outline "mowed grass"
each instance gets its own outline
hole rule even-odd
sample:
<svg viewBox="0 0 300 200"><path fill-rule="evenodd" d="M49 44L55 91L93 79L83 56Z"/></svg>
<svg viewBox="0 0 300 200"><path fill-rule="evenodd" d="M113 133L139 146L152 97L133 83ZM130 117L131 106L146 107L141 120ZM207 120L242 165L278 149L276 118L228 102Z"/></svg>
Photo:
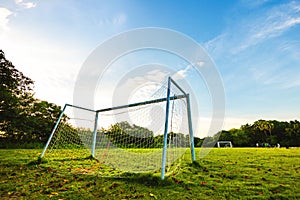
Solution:
<svg viewBox="0 0 300 200"><path fill-rule="evenodd" d="M227 148L225 149L214 149L205 157L200 159L197 155L197 162L191 163L189 150L184 154L182 158L173 164L167 173L167 177L162 182L159 172L148 174L141 174L123 173L108 167L94 160L81 156L75 151L71 153L69 157L59 156L55 159L45 157L46 162L39 163L35 162L42 150L0 150L0 199L125 199L240 199L300 199L300 148L285 149L269 148ZM196 149L197 153L201 149Z"/></svg>

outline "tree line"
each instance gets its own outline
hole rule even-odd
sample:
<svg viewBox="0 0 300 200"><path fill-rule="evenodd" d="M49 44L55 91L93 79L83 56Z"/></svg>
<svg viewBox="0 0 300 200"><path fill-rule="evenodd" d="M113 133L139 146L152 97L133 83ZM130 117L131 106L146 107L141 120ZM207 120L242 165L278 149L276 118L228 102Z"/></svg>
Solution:
<svg viewBox="0 0 300 200"><path fill-rule="evenodd" d="M11 61L6 59L4 52L0 49L0 148L9 147L17 147L26 144L36 144L40 147L45 144L50 135L52 129L61 111L61 107L53 103L35 98L33 89L34 87L34 81L15 68ZM243 125L238 129L222 130L212 137L208 137L201 139L195 136L194 141L196 147L200 147L205 139L212 142L218 140L227 140L232 142L235 147L243 147L256 146L256 144L268 143L274 145L278 143L282 146L290 147L295 146L300 146L300 122L296 120L288 122L273 120L262 120L262 119L250 124ZM103 132L114 141L121 141L126 139L129 146L136 146L140 144L146 143L152 147L162 145L163 139L162 135L154 137L152 132L145 128L123 122L118 124L113 125L107 130ZM180 133L169 133L169 138L187 142L188 138ZM64 116L63 124L65 122L67 116ZM137 137L136 133L143 134ZM133 138L140 138L138 141ZM77 131L73 130L74 134Z"/></svg>
<svg viewBox="0 0 300 200"><path fill-rule="evenodd" d="M257 145L261 147L266 145L271 147L279 145L286 147L300 147L300 122L297 120L286 122L287 121L267 120L263 120L261 119L256 121L252 124L246 124L237 129L235 128L228 130L223 130L219 132L212 137L208 137L205 139L212 141L212 142L217 140L222 141L231 141L235 147L248 147L257 146ZM204 141L201 139L200 143Z"/></svg>
<svg viewBox="0 0 300 200"><path fill-rule="evenodd" d="M159 135L155 136L152 131L144 127L139 126L135 125L130 125L127 121L123 121L110 126L108 129L102 129L100 132L104 134L115 146L122 148L162 148L164 143L163 135ZM183 147L187 147L189 144L189 139L188 135L184 135L183 133L179 133L169 132L167 139L167 144L170 146Z"/></svg>

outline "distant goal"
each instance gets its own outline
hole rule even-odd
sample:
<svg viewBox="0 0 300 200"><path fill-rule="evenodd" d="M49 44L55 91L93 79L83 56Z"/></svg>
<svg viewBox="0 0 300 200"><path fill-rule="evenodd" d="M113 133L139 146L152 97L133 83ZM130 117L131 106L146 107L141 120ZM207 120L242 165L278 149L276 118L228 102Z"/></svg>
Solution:
<svg viewBox="0 0 300 200"><path fill-rule="evenodd" d="M219 148L223 147L228 148L232 148L233 146L231 141L218 141L217 144L218 149Z"/></svg>
<svg viewBox="0 0 300 200"><path fill-rule="evenodd" d="M190 148L191 154L192 161L195 161L194 140L191 113L190 99L189 94L184 91L174 80L169 77L167 81L148 99L144 101L102 109L94 110L68 104L65 105L53 130L39 158L55 158L59 155L61 157L71 158L86 157L90 156L96 159L103 164L120 171L137 173L142 172L151 172L160 171L162 180L173 162L179 158Z"/></svg>

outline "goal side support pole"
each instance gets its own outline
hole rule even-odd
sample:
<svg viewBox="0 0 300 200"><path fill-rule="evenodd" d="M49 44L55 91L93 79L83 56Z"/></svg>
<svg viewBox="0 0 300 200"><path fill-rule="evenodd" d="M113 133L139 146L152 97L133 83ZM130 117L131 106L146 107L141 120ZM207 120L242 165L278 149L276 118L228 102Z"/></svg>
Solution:
<svg viewBox="0 0 300 200"><path fill-rule="evenodd" d="M195 161L196 159L194 147L194 137L193 133L192 120L191 109L190 102L190 98L189 94L186 95L187 105L188 123L189 129L190 143L191 153L192 161Z"/></svg>
<svg viewBox="0 0 300 200"><path fill-rule="evenodd" d="M68 105L69 104L65 104L65 105L59 116L59 117L54 127L48 140L44 148L42 153L41 154L39 158L41 158L39 159L43 158L46 151L49 145L56 130L61 120L66 108Z"/></svg>
<svg viewBox="0 0 300 200"><path fill-rule="evenodd" d="M93 135L92 148L91 155L94 159L95 157L95 149L96 145L97 131L98 117L98 112L96 112L95 119L94 128Z"/></svg>
<svg viewBox="0 0 300 200"><path fill-rule="evenodd" d="M192 161L194 161L196 160L194 146L194 137L192 123L191 106L190 102L190 98L189 94L184 91L171 77L170 80L184 95L186 99L187 103L188 124L189 132L189 138L190 142L191 154Z"/></svg>
<svg viewBox="0 0 300 200"><path fill-rule="evenodd" d="M167 95L166 110L165 121L165 125L163 141L163 147L162 160L161 175L161 179L164 180L165 174L166 159L167 149L167 144L168 126L169 114L170 96L170 89L171 79L169 76L168 82Z"/></svg>

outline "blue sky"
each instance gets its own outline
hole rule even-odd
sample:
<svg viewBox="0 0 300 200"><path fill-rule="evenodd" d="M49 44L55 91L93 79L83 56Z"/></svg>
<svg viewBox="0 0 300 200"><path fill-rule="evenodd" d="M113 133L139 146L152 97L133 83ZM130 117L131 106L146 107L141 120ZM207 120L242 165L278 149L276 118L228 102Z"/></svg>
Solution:
<svg viewBox="0 0 300 200"><path fill-rule="evenodd" d="M61 105L72 102L74 83L81 66L89 54L102 42L116 34L136 28L149 27L158 27L171 29L182 33L192 38L202 46L214 62L223 80L226 98L226 116L224 130L262 119L292 120L300 118L300 1L278 0L243 0L237 1L198 0L192 1L166 0L137 0L103 1L47 0L43 1L27 0L0 0L0 47L6 53L6 57L14 63L17 68L35 81L36 97ZM201 126L207 130L211 110L207 112L205 102L209 105L209 91L204 91L201 97L205 99L199 107ZM179 61L178 66L185 63Z"/></svg>

